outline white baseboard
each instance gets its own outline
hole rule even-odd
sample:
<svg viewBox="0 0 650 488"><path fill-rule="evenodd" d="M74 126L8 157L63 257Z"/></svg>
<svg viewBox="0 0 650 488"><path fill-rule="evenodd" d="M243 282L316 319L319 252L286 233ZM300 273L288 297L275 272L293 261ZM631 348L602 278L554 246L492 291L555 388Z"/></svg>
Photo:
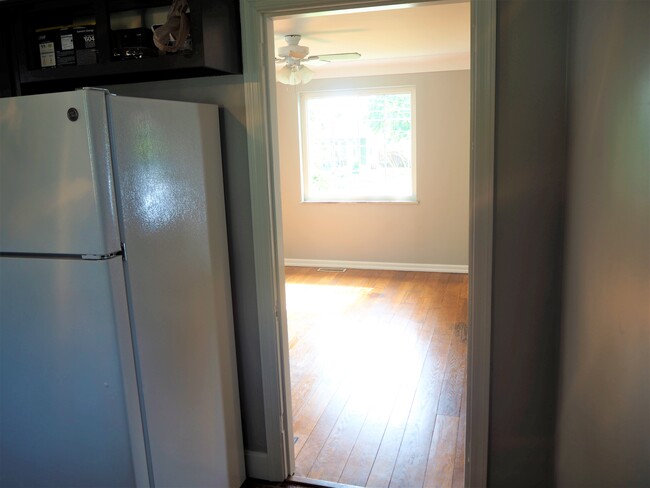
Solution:
<svg viewBox="0 0 650 488"><path fill-rule="evenodd" d="M247 477L252 478L260 479L264 480L268 478L268 468L267 453L264 452L245 450L245 465Z"/></svg>
<svg viewBox="0 0 650 488"><path fill-rule="evenodd" d="M358 269L391 270L406 271L434 272L447 273L468 273L468 265L430 264L404 263L373 262L357 261L322 260L302 259L295 259L285 258L285 266L314 267L328 267Z"/></svg>

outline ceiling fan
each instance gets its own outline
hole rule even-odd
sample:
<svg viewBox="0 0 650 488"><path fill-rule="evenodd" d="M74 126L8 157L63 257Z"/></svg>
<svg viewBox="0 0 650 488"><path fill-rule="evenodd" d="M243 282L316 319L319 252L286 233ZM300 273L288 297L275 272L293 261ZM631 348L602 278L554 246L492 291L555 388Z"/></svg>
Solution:
<svg viewBox="0 0 650 488"><path fill-rule="evenodd" d="M302 83L307 83L313 78L313 72L305 66L303 66L303 63L315 61L322 61L327 62L345 60L352 60L360 58L360 54L355 52L345 53L338 53L309 56L309 47L299 44L302 35L293 34L289 35L285 35L284 39L287 45L278 48L278 55L276 58L276 63L285 63L285 66L279 70L276 77L279 82L290 85L296 85Z"/></svg>

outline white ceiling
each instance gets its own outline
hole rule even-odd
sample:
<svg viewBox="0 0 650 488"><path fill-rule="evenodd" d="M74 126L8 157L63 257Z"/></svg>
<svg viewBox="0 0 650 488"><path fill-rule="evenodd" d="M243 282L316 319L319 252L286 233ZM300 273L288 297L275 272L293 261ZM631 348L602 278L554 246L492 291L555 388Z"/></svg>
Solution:
<svg viewBox="0 0 650 488"><path fill-rule="evenodd" d="M468 1L438 2L426 4L410 4L407 8L401 7L317 13L277 18L273 22L276 53L278 47L286 44L282 36L289 34L302 34L301 44L309 47L310 55L327 54L342 52L359 52L363 56L357 61L318 62L308 63L316 78L322 78L469 69L470 57L470 5Z"/></svg>

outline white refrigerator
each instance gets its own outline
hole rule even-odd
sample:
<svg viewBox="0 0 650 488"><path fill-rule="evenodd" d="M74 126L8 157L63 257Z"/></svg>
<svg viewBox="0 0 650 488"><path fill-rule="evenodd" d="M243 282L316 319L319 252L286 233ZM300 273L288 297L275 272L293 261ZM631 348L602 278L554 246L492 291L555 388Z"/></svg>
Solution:
<svg viewBox="0 0 650 488"><path fill-rule="evenodd" d="M211 105L121 97L94 88L71 92L0 99L0 487L239 487L245 479L230 288L220 144L218 107Z"/></svg>

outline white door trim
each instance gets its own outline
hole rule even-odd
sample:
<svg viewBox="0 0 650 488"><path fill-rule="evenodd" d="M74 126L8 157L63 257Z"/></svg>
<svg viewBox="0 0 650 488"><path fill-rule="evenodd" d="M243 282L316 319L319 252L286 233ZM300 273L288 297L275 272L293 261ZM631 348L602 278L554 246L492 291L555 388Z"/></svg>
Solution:
<svg viewBox="0 0 650 488"><path fill-rule="evenodd" d="M496 27L497 7L496 0L471 0L471 121L470 198L469 287L468 320L468 362L466 456L466 470L465 487L487 487L491 327L492 313L492 274L494 166L496 63Z"/></svg>
<svg viewBox="0 0 650 488"><path fill-rule="evenodd" d="M240 0L242 28L247 137L249 164L258 316L267 452L265 462L256 462L254 472L247 466L249 476L280 482L293 472L293 439L291 422L287 330L284 306L282 240L280 218L279 182L275 114L275 87L268 81L274 79L271 17L284 15L347 8L379 6L414 2L398 0ZM466 486L477 487L486 486L487 472L491 311L493 204L496 24L496 0L471 0L472 31L470 207L469 312L468 413L467 419Z"/></svg>

